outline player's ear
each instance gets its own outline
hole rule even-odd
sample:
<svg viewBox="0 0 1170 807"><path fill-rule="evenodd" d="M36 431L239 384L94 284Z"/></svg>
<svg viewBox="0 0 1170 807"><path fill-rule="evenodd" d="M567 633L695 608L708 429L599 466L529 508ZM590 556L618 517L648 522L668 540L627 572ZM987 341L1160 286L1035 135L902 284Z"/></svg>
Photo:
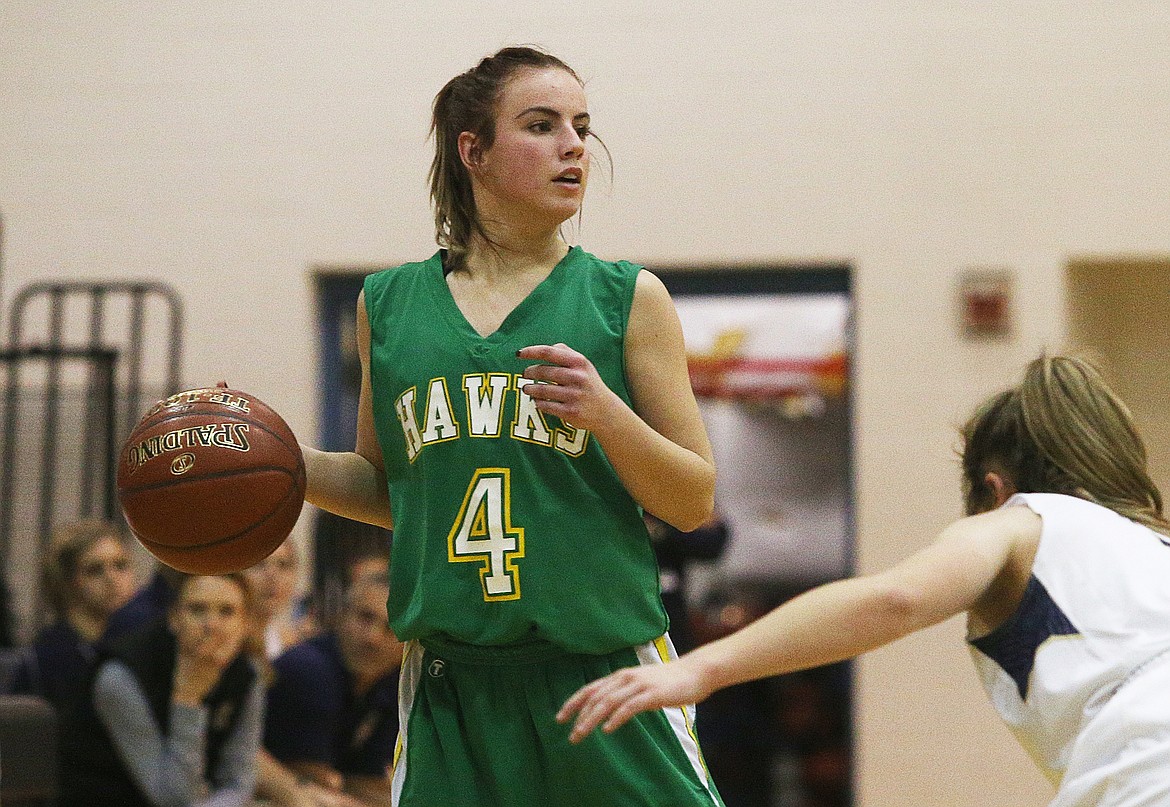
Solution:
<svg viewBox="0 0 1170 807"><path fill-rule="evenodd" d="M995 509L1000 507L1017 492L1014 483L1005 475L992 471L988 471L983 479L992 494Z"/></svg>
<svg viewBox="0 0 1170 807"><path fill-rule="evenodd" d="M474 132L464 131L459 136L457 143L461 160L467 171L476 171L482 163L483 155L483 150L478 136Z"/></svg>

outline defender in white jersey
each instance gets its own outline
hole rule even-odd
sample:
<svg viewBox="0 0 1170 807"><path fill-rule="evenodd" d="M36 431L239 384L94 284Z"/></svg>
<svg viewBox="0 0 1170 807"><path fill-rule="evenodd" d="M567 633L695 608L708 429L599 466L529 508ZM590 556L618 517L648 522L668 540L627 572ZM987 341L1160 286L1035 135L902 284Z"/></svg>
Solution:
<svg viewBox="0 0 1170 807"><path fill-rule="evenodd" d="M735 634L702 647L661 668L621 670L583 687L560 709L559 720L576 719L571 738L577 742L599 726L612 732L640 711L700 701L722 686L844 660L966 611L972 654L993 705L1058 789L1051 807L1165 807L1170 804L1170 589L1170 524L1162 515L1162 496L1148 476L1145 450L1127 408L1089 364L1067 357L1042 357L1029 364L1022 384L990 398L964 427L963 478L968 517L949 525L932 545L885 572L832 583L798 597Z"/></svg>
<svg viewBox="0 0 1170 807"><path fill-rule="evenodd" d="M1148 798L1160 793L1160 804L1170 804L1170 709L1159 704L1170 703L1170 550L1166 537L1107 508L1071 495L1017 493L1004 507L1023 506L1041 517L1041 534L1025 595L1014 615L989 634L971 639L973 660L996 709L1047 776L1062 788L1058 805L1148 803L1117 800L1118 788L1132 788L1134 779L1151 774L1162 783L1162 789L1145 789Z"/></svg>

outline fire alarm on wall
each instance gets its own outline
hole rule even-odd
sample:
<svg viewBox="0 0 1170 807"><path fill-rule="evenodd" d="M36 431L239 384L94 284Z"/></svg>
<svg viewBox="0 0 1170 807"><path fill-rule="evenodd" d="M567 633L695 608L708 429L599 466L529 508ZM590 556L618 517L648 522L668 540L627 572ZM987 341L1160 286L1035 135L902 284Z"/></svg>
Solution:
<svg viewBox="0 0 1170 807"><path fill-rule="evenodd" d="M1012 331L1012 306L1013 276L1009 269L1002 268L971 268L963 271L959 279L958 301L961 333L970 338L1001 338L1009 336Z"/></svg>

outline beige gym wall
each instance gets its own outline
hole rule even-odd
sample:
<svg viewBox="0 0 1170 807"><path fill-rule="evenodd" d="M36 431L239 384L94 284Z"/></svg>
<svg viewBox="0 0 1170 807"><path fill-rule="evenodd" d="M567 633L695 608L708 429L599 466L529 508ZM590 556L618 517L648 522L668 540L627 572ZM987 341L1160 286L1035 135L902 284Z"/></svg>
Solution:
<svg viewBox="0 0 1170 807"><path fill-rule="evenodd" d="M24 284L42 278L160 277L176 286L189 308L186 377L192 385L226 378L273 403L309 443L317 430L315 327L308 268L317 264L373 264L417 257L433 249L425 189L428 104L444 80L505 43L537 42L566 58L587 81L595 124L615 157L615 180L594 174L580 240L595 253L653 263L844 260L857 269L856 452L860 569L880 569L925 543L959 511L953 429L981 397L1015 378L1024 360L1065 340L1064 266L1069 255L1170 255L1170 84L1170 7L1156 2L907 3L697 2L425 2L200 0L184 3L6 0L0 7L0 205L6 227L3 304ZM868 656L858 665L858 804L862 807L1045 805L1051 792L985 703L962 644L963 625L955 620ZM1003 342L968 342L958 334L954 284L961 270L984 266L1008 267L1015 274L1015 332Z"/></svg>
<svg viewBox="0 0 1170 807"><path fill-rule="evenodd" d="M1075 349L1098 363L1110 382L1129 405L1146 444L1153 481L1165 493L1170 493L1170 392L1170 333L1163 322L1170 305L1170 258L1126 257L1081 257L1071 261L1068 268L1069 342Z"/></svg>

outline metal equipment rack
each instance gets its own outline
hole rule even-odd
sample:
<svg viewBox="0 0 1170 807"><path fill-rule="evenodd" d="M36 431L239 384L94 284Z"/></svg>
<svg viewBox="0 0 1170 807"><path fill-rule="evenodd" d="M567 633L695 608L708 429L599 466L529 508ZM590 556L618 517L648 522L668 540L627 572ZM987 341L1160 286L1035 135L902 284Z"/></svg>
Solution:
<svg viewBox="0 0 1170 807"><path fill-rule="evenodd" d="M33 622L40 615L42 598L35 566L46 553L52 528L62 521L90 516L121 521L115 494L116 463L120 445L150 402L179 389L183 322L181 301L169 285L150 281L76 282L37 282L20 289L11 306L7 347L0 352L0 363L5 367L0 429L0 570L25 623ZM159 333L153 318L160 308L165 315L165 328ZM25 640L37 626L25 624Z"/></svg>

